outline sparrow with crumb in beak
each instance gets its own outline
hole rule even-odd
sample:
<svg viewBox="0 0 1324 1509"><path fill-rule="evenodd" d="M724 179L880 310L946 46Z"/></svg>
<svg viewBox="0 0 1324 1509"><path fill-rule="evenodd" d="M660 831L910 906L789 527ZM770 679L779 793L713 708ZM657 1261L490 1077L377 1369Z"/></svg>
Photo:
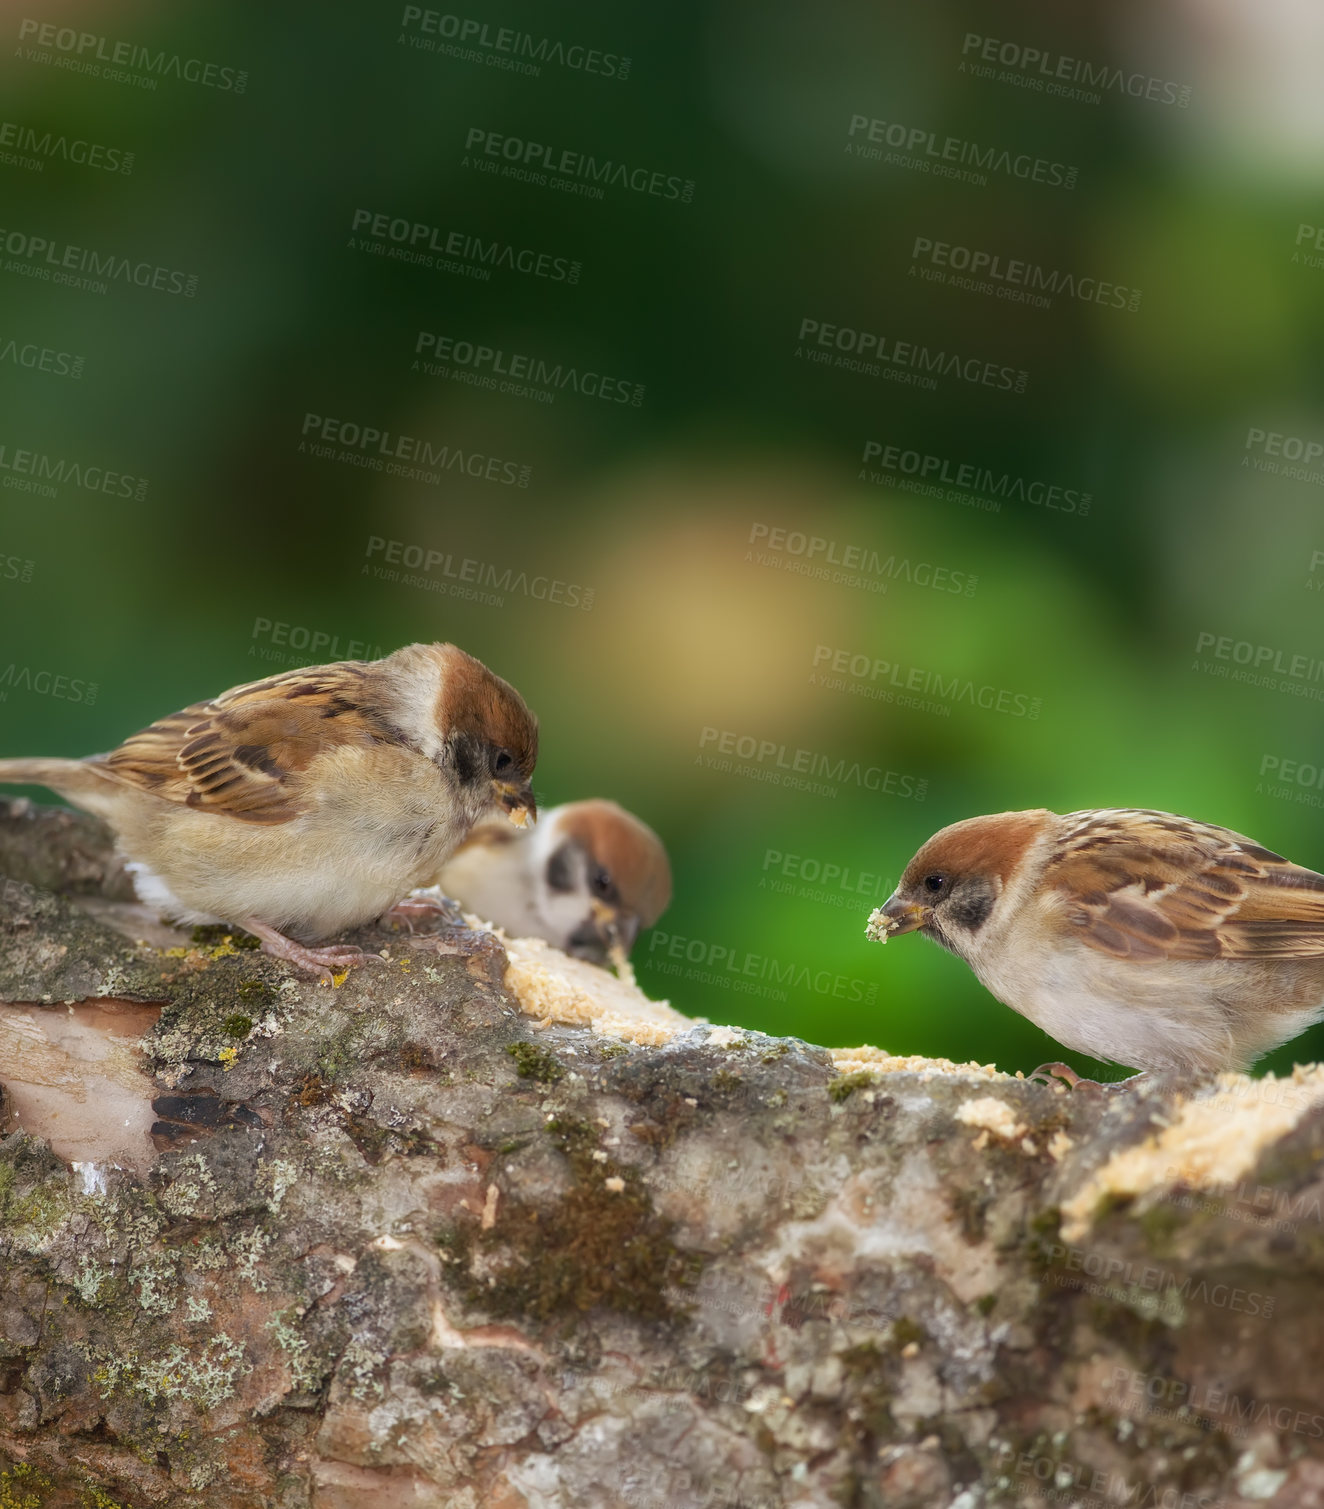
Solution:
<svg viewBox="0 0 1324 1509"><path fill-rule="evenodd" d="M538 936L570 954L598 964L625 960L641 928L653 925L671 900L671 872L666 851L655 832L611 800L587 800L558 806L544 813L533 833L520 833L490 821L478 824L440 873L441 890L513 936Z"/></svg>
<svg viewBox="0 0 1324 1509"><path fill-rule="evenodd" d="M237 687L154 723L107 754L77 759L0 759L0 782L44 785L110 824L142 898L181 922L231 922L258 936L265 951L314 973L358 963L365 957L358 948L305 946L382 916L414 888L429 883L475 822L496 808L519 827L537 816L530 780L537 756L537 721L513 687L451 644L414 644L381 659L307 667Z"/></svg>
<svg viewBox="0 0 1324 1509"><path fill-rule="evenodd" d="M988 991L1071 1049L1144 1070L1215 1071L1241 1069L1324 1017L1324 875L1297 866L1238 832L1149 809L1093 809L1062 815L1038 809L970 818L943 829L925 843L910 862L895 893L869 919L866 935L876 941L917 929L966 961Z"/></svg>

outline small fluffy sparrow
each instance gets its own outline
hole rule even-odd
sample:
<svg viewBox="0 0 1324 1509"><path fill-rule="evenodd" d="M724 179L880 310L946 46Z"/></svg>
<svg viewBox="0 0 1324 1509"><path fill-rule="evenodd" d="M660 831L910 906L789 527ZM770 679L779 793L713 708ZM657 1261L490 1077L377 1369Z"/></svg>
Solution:
<svg viewBox="0 0 1324 1509"><path fill-rule="evenodd" d="M671 875L666 851L653 830L612 801L590 800L558 806L545 813L533 833L520 833L488 821L477 826L443 869L439 884L446 893L513 936L539 936L568 953L595 963L619 962L627 956L641 928L653 925L671 899Z"/></svg>
<svg viewBox="0 0 1324 1509"><path fill-rule="evenodd" d="M430 883L475 822L496 807L519 827L537 815L530 780L537 756L537 722L517 692L470 655L449 644L414 644L384 658L308 667L243 685L156 722L109 753L82 759L0 759L0 782L42 784L109 823L132 870L140 897L182 922L232 922L257 935L266 951L316 973L364 958L355 947L308 948L304 945L379 917L416 887Z"/></svg>
<svg viewBox="0 0 1324 1509"><path fill-rule="evenodd" d="M866 933L873 941L917 929L966 961L988 991L1072 1049L1141 1069L1238 1070L1324 1017L1324 875L1299 867L1235 831L1147 809L1096 809L1061 815L1038 809L971 818L940 830L911 859L893 896L871 915Z"/></svg>

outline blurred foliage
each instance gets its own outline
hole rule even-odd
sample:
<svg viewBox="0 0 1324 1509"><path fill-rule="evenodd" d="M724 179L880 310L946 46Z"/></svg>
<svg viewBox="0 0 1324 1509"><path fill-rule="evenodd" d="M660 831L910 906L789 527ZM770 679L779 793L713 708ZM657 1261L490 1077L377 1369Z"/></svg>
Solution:
<svg viewBox="0 0 1324 1509"><path fill-rule="evenodd" d="M945 822L999 808L1134 804L1183 811L1248 832L1306 864L1324 865L1320 787L1278 787L1260 775L1264 759L1321 761L1319 701L1226 679L1195 664L1201 633L1320 659L1321 484L1247 466L1249 429L1320 439L1321 268L1294 256L1299 224L1320 218L1317 92L1287 36L1247 7L1213 25L1191 8L1158 25L1134 9L760 4L540 7L508 0L488 22L632 59L625 81L549 62L534 76L410 46L405 7L288 12L113 5L69 7L56 24L248 72L242 95L166 76L144 89L32 57L13 14L4 68L5 120L134 152L129 175L49 158L39 170L3 161L5 335L87 358L79 381L1 362L4 558L33 564L30 582L0 574L5 663L97 683L94 705L11 687L2 701L3 751L80 754L108 746L158 714L302 658L255 629L264 620L388 650L410 640L453 638L517 684L542 717L541 802L611 795L655 825L673 854L677 899L635 956L642 984L690 1012L837 1045L861 1042L1029 1069L1058 1052L1042 1033L987 997L960 963L914 938L881 950L862 936L873 896L802 880L828 866L893 882L916 845ZM301 451L306 413L432 438L532 467L527 489L448 474L436 487ZM414 369L420 330L600 371L646 388L639 407L563 392L544 404ZM351 243L362 208L582 262L577 285L498 270L486 281L366 254ZM466 135L477 128L694 180L692 204L615 188L600 201L467 168ZM980 186L845 154L856 114L1078 166L1072 191L997 174ZM1021 394L947 378L933 392L796 358L805 318L1027 370ZM917 236L1143 290L1136 312L1058 295L1050 310L924 280L911 266ZM867 480L870 440L1092 494L1088 516L1007 499L996 512ZM1191 86L1185 108L1105 90L1094 105L964 69L970 32ZM705 765L705 727L927 781L923 802L853 786L817 796ZM499 606L374 577L373 536L593 589L589 609L507 590ZM749 542L760 524L978 578L973 596L890 579L880 592L761 565ZM1038 700L1036 718L954 702L945 713L811 683L819 646ZM32 236L197 274L196 298L116 284L102 295L23 275ZM63 485L54 497L24 492L12 455L23 448L150 479L143 499ZM740 970L667 964L673 940ZM1319 1029L1272 1060L1279 1068L1324 1047ZM766 961L802 983L755 994Z"/></svg>

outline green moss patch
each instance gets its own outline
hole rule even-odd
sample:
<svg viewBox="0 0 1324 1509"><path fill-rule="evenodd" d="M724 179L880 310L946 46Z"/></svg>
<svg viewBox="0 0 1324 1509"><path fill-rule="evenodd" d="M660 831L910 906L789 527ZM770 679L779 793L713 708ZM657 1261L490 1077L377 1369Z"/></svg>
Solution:
<svg viewBox="0 0 1324 1509"><path fill-rule="evenodd" d="M657 1216L638 1172L615 1162L598 1147L598 1130L586 1122L561 1117L546 1124L546 1130L570 1165L575 1183L549 1209L514 1200L502 1202L492 1230L476 1234L470 1225L453 1229L441 1238L468 1299L496 1316L518 1316L542 1322L571 1318L600 1306L644 1318L667 1319L676 1313L668 1291L691 1286L698 1277L699 1259L678 1249L673 1240L674 1223ZM473 1262L487 1252L507 1258L480 1279L472 1273Z"/></svg>

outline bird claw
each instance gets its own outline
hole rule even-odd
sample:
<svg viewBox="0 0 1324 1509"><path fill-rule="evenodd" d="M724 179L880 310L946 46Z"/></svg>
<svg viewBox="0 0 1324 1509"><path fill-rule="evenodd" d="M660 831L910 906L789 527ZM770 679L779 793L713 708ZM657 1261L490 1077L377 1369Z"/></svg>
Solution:
<svg viewBox="0 0 1324 1509"><path fill-rule="evenodd" d="M403 926L411 935L416 931L414 923L427 919L439 919L445 927L455 929L462 926L460 907L454 902L423 897L405 897L385 912L378 921L384 926Z"/></svg>
<svg viewBox="0 0 1324 1509"><path fill-rule="evenodd" d="M317 948L304 945L256 919L248 919L242 926L260 939L262 952L288 963L304 973L317 976L320 985L335 985L335 975L372 961L385 962L379 954L367 952L355 945L333 945Z"/></svg>
<svg viewBox="0 0 1324 1509"><path fill-rule="evenodd" d="M1059 1061L1042 1064L1026 1076L1027 1082L1039 1083L1052 1088L1057 1080L1065 1083L1067 1088L1074 1091L1081 1086L1101 1088L1097 1082L1082 1078L1068 1065Z"/></svg>
<svg viewBox="0 0 1324 1509"><path fill-rule="evenodd" d="M504 978L508 960L504 947L495 935L487 931L463 926L454 926L410 939L410 947L462 959L468 968L491 980L495 984Z"/></svg>
<svg viewBox="0 0 1324 1509"><path fill-rule="evenodd" d="M466 958L504 953L501 943L492 933L463 926L451 926L410 940L415 947L426 948L445 955L459 956Z"/></svg>
<svg viewBox="0 0 1324 1509"><path fill-rule="evenodd" d="M1052 1086L1055 1081L1061 1081L1073 1092L1100 1093L1114 1093L1130 1083L1131 1079L1106 1083L1082 1077L1064 1063L1057 1061L1043 1064L1026 1076L1027 1081Z"/></svg>

